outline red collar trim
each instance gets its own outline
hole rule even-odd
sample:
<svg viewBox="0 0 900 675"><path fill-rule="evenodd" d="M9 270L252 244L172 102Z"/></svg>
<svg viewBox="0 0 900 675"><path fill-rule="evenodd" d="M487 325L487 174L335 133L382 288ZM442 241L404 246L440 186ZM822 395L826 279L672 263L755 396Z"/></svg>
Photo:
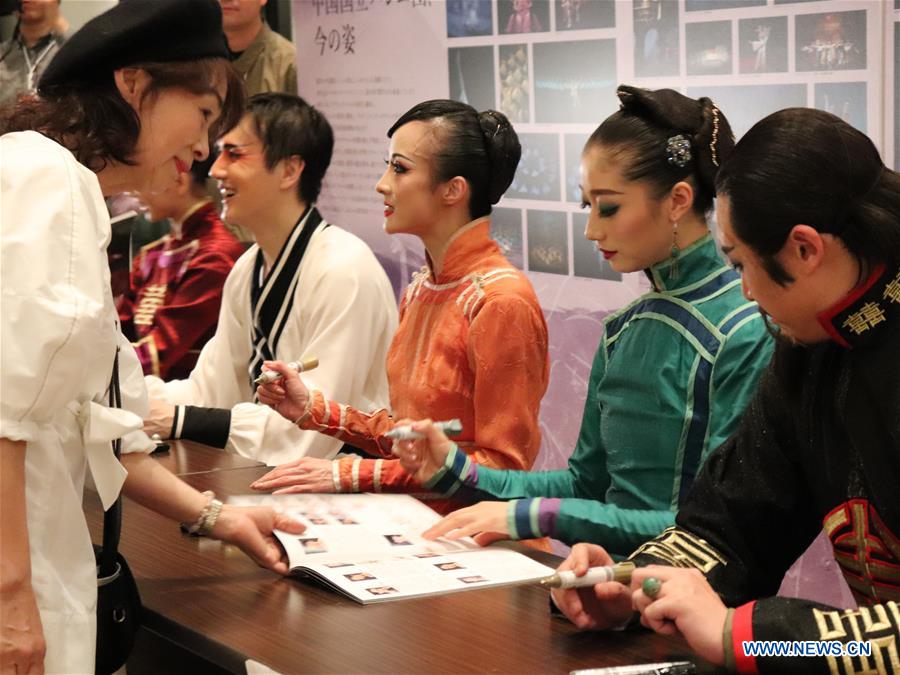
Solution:
<svg viewBox="0 0 900 675"><path fill-rule="evenodd" d="M836 316L842 313L849 307L860 300L872 287L884 273L886 267L882 262L873 271L866 281L856 287L846 296L831 307L818 314L817 318L820 324L833 340L844 348L851 349L852 345L841 333L834 321Z"/></svg>

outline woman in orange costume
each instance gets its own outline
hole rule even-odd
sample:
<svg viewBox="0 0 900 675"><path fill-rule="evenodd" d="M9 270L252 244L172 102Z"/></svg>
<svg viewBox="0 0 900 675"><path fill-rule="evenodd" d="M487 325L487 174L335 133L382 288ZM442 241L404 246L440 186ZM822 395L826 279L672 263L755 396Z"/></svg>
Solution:
<svg viewBox="0 0 900 675"><path fill-rule="evenodd" d="M259 399L302 427L333 435L379 459L344 457L332 461L304 458L278 467L253 484L254 489L290 492L424 492L391 455L392 441L383 435L401 418L461 419L464 427L456 443L478 462L494 468L529 469L540 448L539 405L548 382L547 329L536 295L526 276L512 266L489 235L491 209L511 183L522 151L515 132L502 112L477 112L467 104L446 100L421 102L401 117L387 133L391 141L387 169L375 189L384 197L385 232L417 235L424 243L428 265L415 275L400 302L400 324L388 355L387 368L393 414L385 410L365 413L328 399L327 392L308 391L299 376L278 361L266 365L285 376L283 380L259 388ZM450 504L441 504L439 510L450 510Z"/></svg>

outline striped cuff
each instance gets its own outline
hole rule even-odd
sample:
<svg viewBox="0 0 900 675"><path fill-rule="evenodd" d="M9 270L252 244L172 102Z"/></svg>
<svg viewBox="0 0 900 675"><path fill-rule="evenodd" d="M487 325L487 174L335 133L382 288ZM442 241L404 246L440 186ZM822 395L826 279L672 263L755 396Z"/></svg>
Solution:
<svg viewBox="0 0 900 675"><path fill-rule="evenodd" d="M176 418L173 422L173 438L193 441L213 447L224 449L227 444L230 432L231 418L231 410L187 405L176 407Z"/></svg>
<svg viewBox="0 0 900 675"><path fill-rule="evenodd" d="M539 514L540 514L542 498L512 500L508 503L507 522L510 539L529 539L542 537Z"/></svg>
<svg viewBox="0 0 900 675"><path fill-rule="evenodd" d="M301 416L296 423L301 429L310 430L320 430L327 425L322 422L323 418L327 417L329 412L328 403L321 391L317 390L310 390L308 400L308 415Z"/></svg>
<svg viewBox="0 0 900 675"><path fill-rule="evenodd" d="M360 469L362 458L356 457L353 461L351 472L351 491L354 493L360 493L360 484L359 480L360 476Z"/></svg>
<svg viewBox="0 0 900 675"><path fill-rule="evenodd" d="M736 667L734 647L732 635L732 629L734 612L733 608L728 607L723 632L723 640L724 666L728 672L736 672Z"/></svg>
<svg viewBox="0 0 900 675"><path fill-rule="evenodd" d="M424 486L428 490L440 494L445 497L451 497L464 482L464 478L469 475L473 463L466 453L460 450L454 442L445 460L444 464Z"/></svg>
<svg viewBox="0 0 900 675"><path fill-rule="evenodd" d="M184 416L184 405L177 405L174 406L172 427L169 434L170 439L176 440L181 438Z"/></svg>
<svg viewBox="0 0 900 675"><path fill-rule="evenodd" d="M735 665L737 672L754 674L759 672L757 667L755 655L745 655L743 648L743 642L753 640L752 616L756 601L751 601L735 609L732 618L732 648L735 659Z"/></svg>
<svg viewBox="0 0 900 675"><path fill-rule="evenodd" d="M339 473L340 491L344 493L348 493L352 492L352 477L353 457L348 456L344 456L337 460L339 464Z"/></svg>
<svg viewBox="0 0 900 675"><path fill-rule="evenodd" d="M341 493L340 474L340 461L336 459L332 461L332 477L333 491L336 493Z"/></svg>
<svg viewBox="0 0 900 675"><path fill-rule="evenodd" d="M384 459L377 459L375 462L373 472L373 489L375 493L379 493L382 491L381 487L381 475Z"/></svg>

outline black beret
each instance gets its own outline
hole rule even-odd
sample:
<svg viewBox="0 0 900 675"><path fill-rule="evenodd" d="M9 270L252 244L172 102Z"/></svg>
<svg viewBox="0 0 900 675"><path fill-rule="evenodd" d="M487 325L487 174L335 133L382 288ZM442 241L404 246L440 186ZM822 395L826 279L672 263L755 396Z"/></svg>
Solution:
<svg viewBox="0 0 900 675"><path fill-rule="evenodd" d="M168 62L187 61L209 57L229 57L222 26L221 9L216 0L121 0L117 5L88 22L65 42L45 71L39 83L38 90L60 85L72 85L101 79L116 69L142 62Z"/></svg>

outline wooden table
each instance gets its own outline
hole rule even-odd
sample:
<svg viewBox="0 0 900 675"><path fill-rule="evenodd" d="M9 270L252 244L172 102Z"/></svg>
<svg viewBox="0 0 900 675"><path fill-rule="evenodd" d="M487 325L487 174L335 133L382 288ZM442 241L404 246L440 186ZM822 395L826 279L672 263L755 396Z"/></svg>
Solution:
<svg viewBox="0 0 900 675"><path fill-rule="evenodd" d="M184 476L190 474L262 466L261 462L243 457L239 455L196 443L185 441L169 441L169 451L153 453L154 458L169 470L177 475Z"/></svg>
<svg viewBox="0 0 900 675"><path fill-rule="evenodd" d="M161 670L187 672L246 672L246 659L252 659L282 673L562 673L581 668L688 659L697 661L682 641L640 631L609 634L578 634L566 620L550 616L547 592L535 586L489 589L364 606L305 581L278 577L257 567L237 549L215 541L183 535L174 523L126 499L121 547L139 584L145 609L142 662L128 662L130 675ZM228 468L224 457L209 455L194 461L194 468L206 464L207 470L184 473L184 479L199 490L213 489L219 496L246 493L250 482L266 471L265 467ZM84 503L95 542L102 538L102 518L97 498L89 494ZM179 657L147 665L167 649L182 650Z"/></svg>

